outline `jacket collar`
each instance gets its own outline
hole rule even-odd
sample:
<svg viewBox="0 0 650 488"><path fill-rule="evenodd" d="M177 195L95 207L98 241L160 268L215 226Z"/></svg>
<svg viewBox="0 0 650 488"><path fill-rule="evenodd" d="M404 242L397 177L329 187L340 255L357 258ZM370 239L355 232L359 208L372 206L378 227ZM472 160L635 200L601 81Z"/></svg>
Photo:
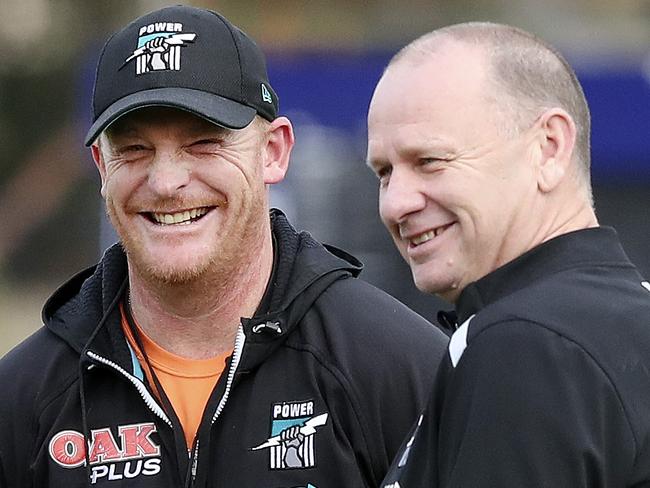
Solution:
<svg viewBox="0 0 650 488"><path fill-rule="evenodd" d="M333 247L324 247L305 232L297 233L280 210L272 209L271 222L275 244L274 270L261 307L253 317L242 319L246 335L251 338L251 342L266 343L284 336L294 327L321 293L334 281L345 276L356 276L362 271L362 264L354 257ZM107 250L98 264L81 272L59 288L46 303L43 310L43 320L49 330L60 337L78 353L91 346L94 351L115 361L124 367L131 365L131 356L121 329L119 310L117 306L127 287L128 268L126 256L120 244L116 244ZM259 333L252 332L256 325L280 322L279 328L269 328L267 334L262 327L257 329Z"/></svg>
<svg viewBox="0 0 650 488"><path fill-rule="evenodd" d="M291 225L281 211L274 209L270 212L274 238L277 244L275 248L275 264L271 282L261 306L252 318L241 318L247 340L247 353L242 361L240 369L249 370L259 364L284 342L285 338L297 325L320 295L335 281L345 277L357 277L364 266L357 259L345 252L332 246L323 245L318 242L307 232L297 232Z"/></svg>
<svg viewBox="0 0 650 488"><path fill-rule="evenodd" d="M475 282L468 285L462 292L456 304L458 323L463 323L469 317L488 305L542 278L574 268L593 265L608 266L632 266L620 244L616 231L608 226L580 230L561 235L539 245L510 262L504 265Z"/></svg>
<svg viewBox="0 0 650 488"><path fill-rule="evenodd" d="M65 341L72 348L80 354L92 340L94 348L103 351L111 351L114 359L121 363L125 361L130 362L130 354L121 331L119 310L117 305L127 286L128 270L126 256L120 244L116 244L106 250L100 262L96 265L81 272L60 287L45 304L42 313L43 320L48 329Z"/></svg>

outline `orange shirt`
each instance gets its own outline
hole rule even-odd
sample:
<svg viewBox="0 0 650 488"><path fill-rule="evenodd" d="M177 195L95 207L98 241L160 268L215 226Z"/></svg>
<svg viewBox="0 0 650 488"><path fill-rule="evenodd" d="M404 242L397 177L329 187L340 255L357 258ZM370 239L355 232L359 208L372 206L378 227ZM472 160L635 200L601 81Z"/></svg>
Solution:
<svg viewBox="0 0 650 488"><path fill-rule="evenodd" d="M149 363L161 385L182 425L188 449L191 448L208 400L216 383L225 367L225 362L230 353L213 358L202 360L187 359L168 352L148 337L137 324L135 324ZM122 327L129 343L134 350L139 361L151 385L155 385L151 377L151 373L130 329L123 309L120 304L122 316Z"/></svg>

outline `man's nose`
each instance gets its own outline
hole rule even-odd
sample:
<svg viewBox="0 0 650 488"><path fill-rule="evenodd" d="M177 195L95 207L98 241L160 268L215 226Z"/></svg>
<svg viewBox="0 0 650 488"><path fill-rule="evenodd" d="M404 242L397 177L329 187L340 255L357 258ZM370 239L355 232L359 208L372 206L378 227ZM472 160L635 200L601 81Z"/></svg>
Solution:
<svg viewBox="0 0 650 488"><path fill-rule="evenodd" d="M173 196L181 189L189 185L191 173L190 169L184 161L176 155L169 152L158 152L153 160L149 169L148 182L151 189L161 197L169 197Z"/></svg>
<svg viewBox="0 0 650 488"><path fill-rule="evenodd" d="M405 170L403 171L394 168L385 187L380 193L379 200L380 214L383 221L386 225L393 225L402 223L411 214L421 210L426 206L426 199L421 189L422 183L417 175Z"/></svg>

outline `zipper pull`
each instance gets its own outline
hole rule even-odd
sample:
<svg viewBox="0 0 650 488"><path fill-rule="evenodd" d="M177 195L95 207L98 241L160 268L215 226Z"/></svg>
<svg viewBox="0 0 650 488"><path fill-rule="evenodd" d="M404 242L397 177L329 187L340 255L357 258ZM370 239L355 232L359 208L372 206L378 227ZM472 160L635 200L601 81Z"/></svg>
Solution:
<svg viewBox="0 0 650 488"><path fill-rule="evenodd" d="M267 330L273 331L278 335L282 334L281 321L266 321L266 322L258 324L252 327L252 332L256 334L260 334Z"/></svg>

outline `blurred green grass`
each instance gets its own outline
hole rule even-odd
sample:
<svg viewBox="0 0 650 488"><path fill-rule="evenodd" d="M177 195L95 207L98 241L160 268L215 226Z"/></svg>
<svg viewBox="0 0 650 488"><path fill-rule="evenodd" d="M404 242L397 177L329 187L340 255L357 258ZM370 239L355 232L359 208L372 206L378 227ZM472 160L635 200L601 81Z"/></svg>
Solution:
<svg viewBox="0 0 650 488"><path fill-rule="evenodd" d="M0 283L0 358L12 348L41 326L42 322L40 317L42 306L55 287L43 285L27 287L19 287L9 286L5 283Z"/></svg>

